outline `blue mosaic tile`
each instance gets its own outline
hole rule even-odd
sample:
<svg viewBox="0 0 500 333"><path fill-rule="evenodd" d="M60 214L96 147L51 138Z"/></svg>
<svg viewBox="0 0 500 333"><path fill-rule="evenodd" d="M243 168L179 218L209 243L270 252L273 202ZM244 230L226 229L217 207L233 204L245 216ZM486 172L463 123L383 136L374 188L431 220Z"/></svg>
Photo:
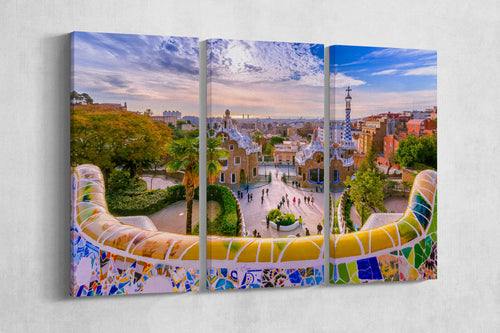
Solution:
<svg viewBox="0 0 500 333"><path fill-rule="evenodd" d="M364 280L377 280L382 279L382 276L378 262L376 257L372 257L370 258L362 259L357 261L358 271L358 275L359 279Z"/></svg>

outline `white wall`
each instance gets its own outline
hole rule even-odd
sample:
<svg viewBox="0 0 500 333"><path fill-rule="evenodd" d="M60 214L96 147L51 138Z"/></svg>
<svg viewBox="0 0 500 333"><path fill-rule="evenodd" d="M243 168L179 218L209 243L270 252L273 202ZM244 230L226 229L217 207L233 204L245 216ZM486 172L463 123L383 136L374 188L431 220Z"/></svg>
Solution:
<svg viewBox="0 0 500 333"><path fill-rule="evenodd" d="M500 72L499 3L495 1L329 1L150 1L7 1L2 2L0 14L1 48L0 57L0 250L4 262L0 270L0 331L78 332L175 331L266 331L280 328L292 331L360 331L371 332L394 331L500 331L499 252L500 221L496 207L500 201L498 166L498 147L500 136L496 131L500 118L497 101ZM274 40L438 49L439 159L439 281L298 289L138 296L73 299L67 297L69 274L69 113L67 104L69 93L69 32L74 30L267 40Z"/></svg>

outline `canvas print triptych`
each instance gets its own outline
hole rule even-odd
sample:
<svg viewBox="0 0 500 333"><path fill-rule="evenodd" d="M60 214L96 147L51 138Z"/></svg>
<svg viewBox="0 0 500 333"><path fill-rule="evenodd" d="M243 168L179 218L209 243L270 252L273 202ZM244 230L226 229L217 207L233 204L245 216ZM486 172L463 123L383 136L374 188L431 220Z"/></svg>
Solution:
<svg viewBox="0 0 500 333"><path fill-rule="evenodd" d="M199 38L75 32L71 35L72 72L71 119L72 214L71 219L71 296L88 296L197 291L201 289L218 290L437 279L437 84L437 52L427 50L348 46L326 46L322 44L214 39L199 42ZM200 262L206 262L206 272L200 272ZM206 90L207 101L199 100ZM199 247L206 242L206 252Z"/></svg>

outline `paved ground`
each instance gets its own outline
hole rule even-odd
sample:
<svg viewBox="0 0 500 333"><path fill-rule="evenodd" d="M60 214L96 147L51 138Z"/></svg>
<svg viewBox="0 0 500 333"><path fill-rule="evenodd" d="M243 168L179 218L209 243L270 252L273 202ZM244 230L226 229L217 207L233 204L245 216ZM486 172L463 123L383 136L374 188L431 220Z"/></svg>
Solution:
<svg viewBox="0 0 500 333"><path fill-rule="evenodd" d="M179 201L149 216L160 232L163 231L181 234L185 234L186 226L186 201ZM207 201L207 210L210 220L214 218L221 206L215 201ZM193 218L192 227L199 221L199 203L196 199L193 203Z"/></svg>
<svg viewBox="0 0 500 333"><path fill-rule="evenodd" d="M243 199L239 199L247 230L252 234L255 229L260 233L262 237L284 237L299 234L302 236L306 233L305 229L308 228L311 235L317 234L317 225L322 222L323 216L323 193L319 192L315 192L315 188L298 189L282 182L280 179L282 174L287 172L286 168L276 169L272 166L273 178L271 184L263 183L250 185L249 193L253 194L253 201L248 202L247 193L245 189ZM265 217L269 211L276 208L283 195L288 194L289 206L285 203L280 210L284 213L291 212L297 218L302 215L303 223L303 227L290 231L280 231L279 233L273 228L266 229ZM304 203L304 196L312 196L315 202L308 204ZM269 194L264 196L264 200L261 204L262 189L269 189ZM299 207L298 201L293 205L293 197L302 199ZM278 171L278 177L276 177L276 171ZM232 191L236 194L237 190Z"/></svg>
<svg viewBox="0 0 500 333"><path fill-rule="evenodd" d="M403 213L407 206L408 202L408 198L400 197L392 197L384 200L384 205L386 208L388 213ZM354 223L359 228L361 228L361 218L356 209L354 205L352 205L351 210L351 214L350 216ZM392 221L388 221L387 223L394 222ZM398 217L394 218L397 219Z"/></svg>
<svg viewBox="0 0 500 333"><path fill-rule="evenodd" d="M140 178L146 181L147 185L147 190L156 189L162 189L175 185L182 183L179 180L171 178L167 178L166 176L162 175L158 175L153 177L153 179L151 175L142 175Z"/></svg>
<svg viewBox="0 0 500 333"><path fill-rule="evenodd" d="M402 217L403 213L378 213L376 214L372 214L367 220L361 229L361 230L365 230L372 229L391 223L397 220Z"/></svg>

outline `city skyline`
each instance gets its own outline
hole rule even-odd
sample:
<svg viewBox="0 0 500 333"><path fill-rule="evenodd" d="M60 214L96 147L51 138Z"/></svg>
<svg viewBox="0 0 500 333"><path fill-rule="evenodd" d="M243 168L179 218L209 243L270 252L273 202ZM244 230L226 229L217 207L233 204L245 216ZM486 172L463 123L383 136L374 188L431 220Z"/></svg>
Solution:
<svg viewBox="0 0 500 333"><path fill-rule="evenodd" d="M344 115L346 90L347 86L351 86L352 105L351 118L355 119L386 112L400 112L408 110L423 110L437 106L437 51L431 50L371 47L338 45L330 47L330 78L332 114L330 118L338 120L343 119Z"/></svg>
<svg viewBox="0 0 500 333"><path fill-rule="evenodd" d="M87 93L93 98L95 103L122 103L127 102L128 110L141 111L151 109L155 115L161 115L164 110L180 110L184 116L199 116L198 104L199 70L199 38L144 35L115 34L105 33L73 32L72 47L72 67L73 89L80 93Z"/></svg>

